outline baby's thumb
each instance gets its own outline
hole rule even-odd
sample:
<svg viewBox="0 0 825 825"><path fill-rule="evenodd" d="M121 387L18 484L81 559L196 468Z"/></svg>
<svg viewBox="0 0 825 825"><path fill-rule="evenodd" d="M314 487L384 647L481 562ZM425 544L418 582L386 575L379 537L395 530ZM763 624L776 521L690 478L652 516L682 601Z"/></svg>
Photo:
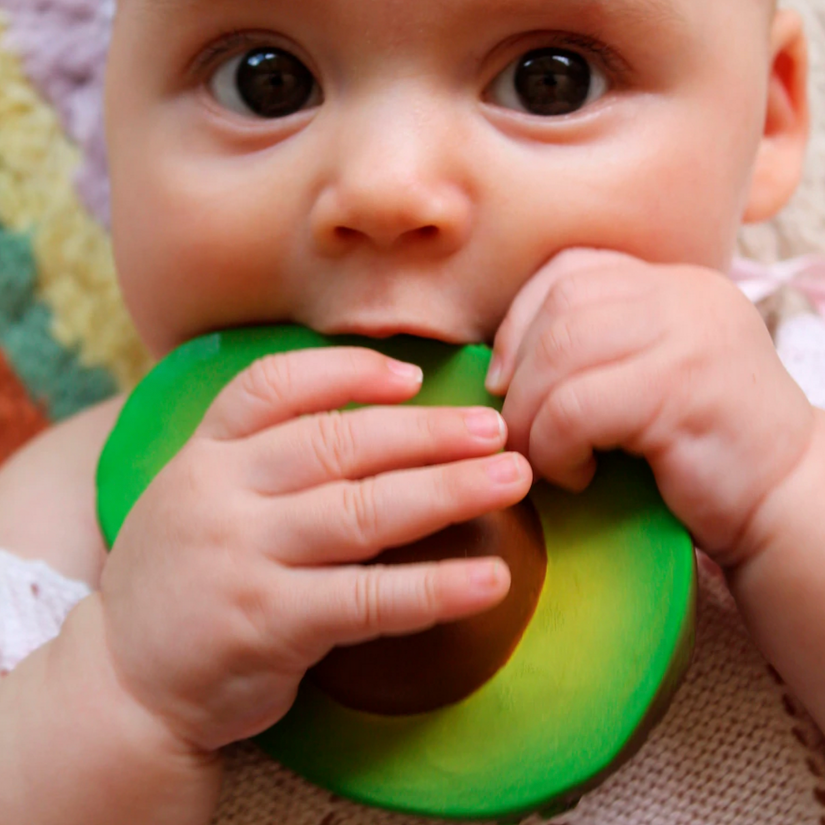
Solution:
<svg viewBox="0 0 825 825"><path fill-rule="evenodd" d="M540 310L556 276L552 265L548 264L537 272L533 277L524 284L512 303L495 336L492 359L485 382L486 389L494 395L504 395L508 388L518 362L518 355L529 330Z"/></svg>

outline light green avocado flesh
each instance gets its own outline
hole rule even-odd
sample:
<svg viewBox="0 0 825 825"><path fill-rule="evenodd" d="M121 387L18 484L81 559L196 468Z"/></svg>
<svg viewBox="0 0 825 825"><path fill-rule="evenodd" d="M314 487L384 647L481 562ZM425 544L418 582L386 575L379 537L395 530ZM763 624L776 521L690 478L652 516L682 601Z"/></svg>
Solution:
<svg viewBox="0 0 825 825"><path fill-rule="evenodd" d="M693 549L688 534L663 504L646 463L614 452L600 457L597 477L585 494L571 495L539 482L530 494L544 527L548 557L546 581L534 616L509 662L487 683L461 702L421 715L388 717L347 709L305 682L289 715L257 739L263 748L285 765L335 793L366 803L411 813L452 818L503 818L536 811L553 811L569 805L634 752L666 708L689 662L695 621L696 576ZM98 511L103 532L111 547L127 513L157 473L192 434L212 400L234 375L263 355L303 348L345 345L366 346L422 366L426 379L415 404L486 405L500 408L501 401L487 394L483 384L491 352L484 346L459 347L403 336L385 340L344 337L328 338L297 326L234 330L208 335L186 344L163 360L132 393L102 454L98 469Z"/></svg>

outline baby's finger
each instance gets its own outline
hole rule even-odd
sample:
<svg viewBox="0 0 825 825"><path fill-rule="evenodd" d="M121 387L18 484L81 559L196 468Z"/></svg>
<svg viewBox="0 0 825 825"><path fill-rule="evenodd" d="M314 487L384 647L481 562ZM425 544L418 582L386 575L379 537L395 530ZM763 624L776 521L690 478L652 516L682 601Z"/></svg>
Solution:
<svg viewBox="0 0 825 825"><path fill-rule="evenodd" d="M250 487L265 495L278 495L297 491L344 479L355 480L385 472L487 455L502 449L506 440L506 427L502 418L496 411L487 408L370 407L342 413L335 412L303 417L255 435L244 444L249 454Z"/></svg>
<svg viewBox="0 0 825 825"><path fill-rule="evenodd" d="M537 272L521 289L514 300L496 333L493 348L493 355L485 383L486 388L492 393L499 395L507 390L516 365L516 358L519 347L540 309L556 277L556 271L549 265Z"/></svg>
<svg viewBox="0 0 825 825"><path fill-rule="evenodd" d="M628 296L646 288L640 281L640 262L629 256L604 250L584 249L569 249L560 253L527 282L515 299L496 335L493 356L486 384L489 391L502 395L507 389L519 362L533 349L535 332L551 320L586 306ZM629 272L632 277L623 277L624 272Z"/></svg>
<svg viewBox="0 0 825 825"><path fill-rule="evenodd" d="M337 409L349 403L380 404L398 403L414 396L420 389L422 373L419 367L394 360L366 348L338 347L306 350L268 356L258 360L231 381L212 404L197 431L198 435L221 440L242 438L264 429L305 414Z"/></svg>
<svg viewBox="0 0 825 825"><path fill-rule="evenodd" d="M503 409L503 413L509 427L511 448L527 454L529 434L537 412L546 397L562 382L581 372L632 358L657 344L663 338L661 319L650 308L650 302L633 298L618 298L607 303L595 303L555 317L548 317L546 323L531 330L530 342L513 375Z"/></svg>
<svg viewBox="0 0 825 825"><path fill-rule="evenodd" d="M310 491L271 499L271 515L259 529L268 531L257 540L281 563L296 566L322 565L368 560L387 548L405 545L445 528L451 524L466 521L491 511L508 507L520 501L529 491L532 475L527 459L517 454L505 453L493 457L466 460L445 465L386 473L360 481L335 482Z"/></svg>
<svg viewBox="0 0 825 825"><path fill-rule="evenodd" d="M655 429L657 417L661 409L665 383L663 375L656 376L655 370L635 368L621 362L577 375L559 385L544 401L534 419L530 433L529 454L531 463L541 477L573 491L581 491L591 482L596 466L594 450L624 449L633 454L653 453L663 445L656 444Z"/></svg>
<svg viewBox="0 0 825 825"><path fill-rule="evenodd" d="M358 643L383 635L397 635L424 630L438 623L459 619L493 607L505 597L510 587L510 573L505 563L496 557L394 566L349 566L320 571L297 570L292 581L299 595L303 614L298 645L307 652L313 663L323 657L333 646Z"/></svg>

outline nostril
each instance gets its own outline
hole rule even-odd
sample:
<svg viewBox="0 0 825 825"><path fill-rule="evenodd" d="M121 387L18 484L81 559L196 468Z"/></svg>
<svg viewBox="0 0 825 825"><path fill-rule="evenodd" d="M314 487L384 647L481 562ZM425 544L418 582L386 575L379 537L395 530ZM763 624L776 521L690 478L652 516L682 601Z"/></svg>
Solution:
<svg viewBox="0 0 825 825"><path fill-rule="evenodd" d="M372 238L374 240L382 241L382 245L392 245L404 239L411 240L426 241L436 239L442 231L435 225L427 225L399 233L391 231L382 234L377 231L366 232L343 225L334 227L334 235L339 242L346 243Z"/></svg>
<svg viewBox="0 0 825 825"><path fill-rule="evenodd" d="M432 239L436 237L439 233L438 227L434 225L427 225L417 230L418 236L423 240Z"/></svg>
<svg viewBox="0 0 825 825"><path fill-rule="evenodd" d="M334 231L337 238L342 241L347 242L351 241L363 234L357 230L343 226L337 226Z"/></svg>

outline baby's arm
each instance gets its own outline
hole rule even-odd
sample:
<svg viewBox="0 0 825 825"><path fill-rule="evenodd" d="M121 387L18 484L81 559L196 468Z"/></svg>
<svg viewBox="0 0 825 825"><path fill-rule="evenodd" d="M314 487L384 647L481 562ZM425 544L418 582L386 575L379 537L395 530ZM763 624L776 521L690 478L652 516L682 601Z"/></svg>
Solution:
<svg viewBox="0 0 825 825"><path fill-rule="evenodd" d="M761 650L808 709L821 729L825 732L825 412L816 409L816 424L809 448L794 470L760 505L753 521L750 552L742 562L728 571L729 584L751 633Z"/></svg>
<svg viewBox="0 0 825 825"><path fill-rule="evenodd" d="M95 471L98 456L122 406L123 398L119 398L103 403L45 431L12 456L0 469L0 548L6 548L21 557L41 560L66 577L86 582L92 589L97 586L106 554L95 514Z"/></svg>
<svg viewBox="0 0 825 825"><path fill-rule="evenodd" d="M133 701L114 679L98 629L99 598L93 596L71 613L59 637L32 654L0 682L0 820L13 825L200 825L209 821L220 780L220 761L185 751ZM44 560L62 575L97 588L106 554L94 515L94 471L97 457L123 401L109 401L45 432L10 459L0 471L0 548L8 548L24 558Z"/></svg>
<svg viewBox="0 0 825 825"><path fill-rule="evenodd" d="M3 823L22 825L206 825L217 802L221 767L217 756L186 747L127 693L113 670L103 634L102 605L98 594L83 600L69 616L59 637L27 658L0 682L0 798Z"/></svg>
<svg viewBox="0 0 825 825"><path fill-rule="evenodd" d="M605 251L571 250L557 257L524 287L498 332L489 386L506 394L503 412L511 433L510 446L528 456L537 474L575 491L588 485L597 466L594 451L621 448L648 459L665 501L690 530L697 544L724 568L757 643L825 730L825 531L821 512L825 499L825 438L822 412L814 409L783 367L757 311L723 275L701 267L649 264L625 255Z"/></svg>

